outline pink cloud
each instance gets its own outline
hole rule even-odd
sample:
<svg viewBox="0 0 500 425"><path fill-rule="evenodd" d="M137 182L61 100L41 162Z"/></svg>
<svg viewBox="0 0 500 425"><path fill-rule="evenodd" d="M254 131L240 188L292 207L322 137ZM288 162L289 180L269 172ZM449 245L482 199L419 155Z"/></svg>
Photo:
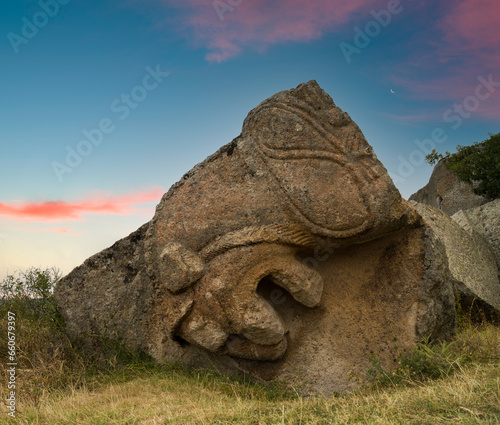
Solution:
<svg viewBox="0 0 500 425"><path fill-rule="evenodd" d="M448 16L442 21L440 25L445 32L445 39L451 49L463 52L471 52L490 65L498 66L500 59L500 52L497 47L500 45L500 32L498 29L498 21L500 17L500 2L497 0L461 0Z"/></svg>
<svg viewBox="0 0 500 425"><path fill-rule="evenodd" d="M366 0L355 0L345 1L323 0L306 2L302 0L244 0L240 1L230 0L185 0L181 2L177 0L158 0L169 6L181 9L182 18L176 21L177 29L190 39L210 50L206 57L208 61L221 62L237 55L246 47L262 51L274 44L286 42L305 42L318 39L326 32L334 31L347 22L353 15L362 10L369 11L374 1Z"/></svg>
<svg viewBox="0 0 500 425"><path fill-rule="evenodd" d="M0 203L0 214L12 220L21 221L38 222L75 221L82 221L84 215L90 214L99 215L128 215L138 212L143 212L143 209L136 207L136 205L150 202L159 201L164 192L161 188L155 187L150 189L119 196L107 194L99 194L80 201L70 201L21 202L17 201L4 203ZM52 228L61 230L66 228Z"/></svg>
<svg viewBox="0 0 500 425"><path fill-rule="evenodd" d="M290 42L307 42L319 39L327 33L344 32L352 38L352 26L357 22L361 27L371 18L370 10L379 10L388 6L386 1L354 0L347 1L333 0L274 0L155 0L170 8L169 26L197 46L209 49L205 59L211 62L222 62L241 54L244 50L264 51L270 46ZM393 82L409 89L415 98L453 102L462 100L474 94L479 75L486 77L493 72L497 73L496 79L500 80L500 33L497 28L497 21L500 14L500 2L496 0L447 0L444 7L436 8L435 4L422 2L412 3L413 11L418 10L419 14L408 14L405 19L422 19L420 28L407 43L410 58L405 64L399 57L398 64L384 64L384 72L395 75ZM476 116L499 119L497 112L500 106L500 89L474 111ZM396 38L394 44L400 43Z"/></svg>
<svg viewBox="0 0 500 425"><path fill-rule="evenodd" d="M500 82L500 33L497 22L500 15L500 2L496 0L460 0L448 3L447 13L434 26L434 32L430 32L427 39L425 53L421 52L414 55L399 71L399 75L393 78L393 83L406 87L414 93L416 98L450 101L450 107L463 101L470 96L474 96L481 77L487 79L491 74L495 82ZM473 115L491 119L498 119L500 107L500 90L496 89L487 99L482 99Z"/></svg>
<svg viewBox="0 0 500 425"><path fill-rule="evenodd" d="M52 227L48 228L45 228L37 229L34 231L40 232L44 232L63 233L68 233L71 229L71 227Z"/></svg>

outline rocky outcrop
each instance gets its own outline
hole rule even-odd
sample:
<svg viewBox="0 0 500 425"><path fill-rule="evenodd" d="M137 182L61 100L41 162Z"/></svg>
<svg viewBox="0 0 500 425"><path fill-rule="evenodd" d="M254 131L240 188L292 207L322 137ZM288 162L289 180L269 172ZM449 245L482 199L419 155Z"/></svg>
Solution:
<svg viewBox="0 0 500 425"><path fill-rule="evenodd" d="M305 381L303 391L330 394L356 385L348 379L353 372L362 375L374 352L387 367L395 363L394 339L402 349L412 346L422 337L447 338L455 326L453 283L442 243L408 203L403 200L358 127L314 81L268 98L252 111L245 120L241 135L189 172L164 195L151 222L109 248L93 256L59 282L54 295L71 329L77 333L93 332L122 337L131 347L142 349L155 358L196 366L211 366L230 373L246 372L265 380Z"/></svg>
<svg viewBox="0 0 500 425"><path fill-rule="evenodd" d="M456 283L456 287L466 305L478 304L487 311L500 311L500 286L494 252L488 242L474 228L471 220L463 212L457 213L456 217L468 231L466 231L446 214L431 206L410 201L423 219L425 224L430 227L445 247L448 267ZM474 213L470 215L476 217Z"/></svg>
<svg viewBox="0 0 500 425"><path fill-rule="evenodd" d="M426 204L439 209L450 216L459 211L476 207L488 202L486 198L474 194L472 186L470 184L460 181L452 171L448 170L444 164L443 159L437 163L429 180L428 184L411 196L408 200Z"/></svg>

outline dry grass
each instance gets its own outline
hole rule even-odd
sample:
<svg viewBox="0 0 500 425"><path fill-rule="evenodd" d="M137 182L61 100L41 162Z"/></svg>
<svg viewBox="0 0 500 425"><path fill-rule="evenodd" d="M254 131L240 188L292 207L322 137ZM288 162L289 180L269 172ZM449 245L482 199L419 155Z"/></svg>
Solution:
<svg viewBox="0 0 500 425"><path fill-rule="evenodd" d="M378 424L451 424L471 424L500 423L500 368L496 365L475 365L456 373L451 377L416 387L392 388L381 390L364 390L347 396L328 398L272 397L260 388L249 388L239 383L232 383L216 376L211 376L212 383L207 382L207 376L198 377L176 372L159 374L144 372L128 380L107 383L93 389L87 387L44 393L37 404L21 401L18 423L23 424L246 424L344 424L355 423Z"/></svg>
<svg viewBox="0 0 500 425"><path fill-rule="evenodd" d="M459 333L453 346L457 356L469 355L468 360L445 378L383 387L370 386L352 394L328 398L320 397L303 398L278 386L272 387L233 379L208 371L186 371L181 368L144 363L131 365L101 374L92 374L56 388L41 388L37 398L25 398L20 400L17 420L9 422L7 416L0 417L0 423L39 424L242 424L254 425L279 424L493 424L500 423L500 343L500 329L489 324L478 328L469 327ZM36 385L36 375L25 373L19 377L26 385Z"/></svg>
<svg viewBox="0 0 500 425"><path fill-rule="evenodd" d="M5 308L25 309L16 326L18 348L17 393L17 410L15 419L8 417L4 405L0 412L0 424L69 424L73 425L136 424L242 424L250 425L287 424L500 424L500 328L489 324L464 326L457 334L453 342L445 344L424 344L410 355L400 359L400 368L389 372L378 369L373 382L354 393L332 397L301 397L295 392L280 385L267 386L242 379L234 379L209 371L190 371L176 366L156 364L132 355L122 346L102 338L94 339L91 354L69 338L55 311L38 316L39 310L31 311L32 306L19 295L15 305L0 304L0 333L5 335ZM0 346L0 355L5 379L6 351ZM0 397L5 401L8 393L5 381L0 387Z"/></svg>

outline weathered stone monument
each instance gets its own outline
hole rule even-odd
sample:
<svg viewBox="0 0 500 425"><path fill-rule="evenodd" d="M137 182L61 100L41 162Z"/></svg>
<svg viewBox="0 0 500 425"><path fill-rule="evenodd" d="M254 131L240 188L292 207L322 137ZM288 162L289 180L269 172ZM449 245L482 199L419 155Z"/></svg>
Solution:
<svg viewBox="0 0 500 425"><path fill-rule="evenodd" d="M454 279L448 267L445 248L435 233L400 195L358 127L314 81L270 97L250 112L244 123L241 135L191 170L162 197L153 219L135 232L92 257L61 280L54 293L69 326L77 333L95 332L121 336L131 347L141 349L159 360L174 361L193 366L215 367L227 373L247 372L264 380L280 379L303 384L302 391L330 393L345 390L356 384L348 378L354 373L362 376L373 354L379 356L383 365L390 367L395 361L394 341L402 349L413 346L421 337L447 338L455 328Z"/></svg>

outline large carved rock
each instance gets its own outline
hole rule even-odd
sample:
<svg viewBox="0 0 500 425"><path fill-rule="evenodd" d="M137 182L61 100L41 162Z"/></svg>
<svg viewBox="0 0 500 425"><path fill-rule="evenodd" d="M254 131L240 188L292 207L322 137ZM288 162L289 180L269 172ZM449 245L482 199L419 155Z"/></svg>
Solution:
<svg viewBox="0 0 500 425"><path fill-rule="evenodd" d="M488 202L486 198L474 194L472 186L466 182L460 181L454 173L446 168L442 159L436 165L427 185L410 196L409 200L426 204L439 209L450 216L460 211L477 207Z"/></svg>
<svg viewBox="0 0 500 425"><path fill-rule="evenodd" d="M355 384L348 379L352 371L362 375L372 353L379 355L385 366L395 361L394 338L402 348L412 346L421 336L448 337L455 324L454 296L444 248L430 228L423 226L417 213L400 195L356 124L350 119L314 81L269 98L248 114L241 135L189 172L164 195L152 220L133 234L91 258L68 275L57 286L55 296L70 327L76 332L118 332L132 347L142 349L155 358L197 366L214 366L226 372L246 371L262 379L306 380L303 391L331 393L344 390Z"/></svg>

